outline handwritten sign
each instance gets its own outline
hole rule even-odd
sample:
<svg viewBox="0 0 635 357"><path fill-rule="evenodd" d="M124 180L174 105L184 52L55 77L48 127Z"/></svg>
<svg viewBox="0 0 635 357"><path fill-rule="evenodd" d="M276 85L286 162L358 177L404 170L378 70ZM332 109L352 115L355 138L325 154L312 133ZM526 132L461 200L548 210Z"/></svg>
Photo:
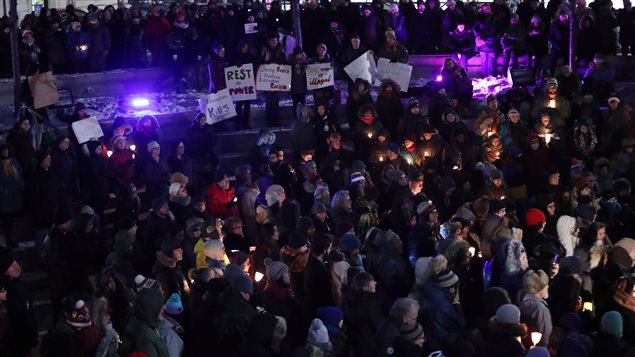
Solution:
<svg viewBox="0 0 635 357"><path fill-rule="evenodd" d="M71 125L73 132L74 132L79 144L82 144L89 141L94 138L96 139L105 136L96 117L90 117L72 123Z"/></svg>
<svg viewBox="0 0 635 357"><path fill-rule="evenodd" d="M344 70L354 82L356 79L361 78L371 83L373 82L373 77L375 73L376 67L374 58L368 50L367 52L362 55L346 66Z"/></svg>
<svg viewBox="0 0 635 357"><path fill-rule="evenodd" d="M391 63L389 59L383 58L379 58L377 65L377 76L379 80L391 79L396 82L399 86L402 92L407 92L409 87L412 70L412 66L406 64L400 63Z"/></svg>
<svg viewBox="0 0 635 357"><path fill-rule="evenodd" d="M259 91L277 91L279 92L290 91L291 85L291 66L287 65L271 64L261 64L257 72L256 89Z"/></svg>
<svg viewBox="0 0 635 357"><path fill-rule="evenodd" d="M311 90L334 86L334 75L332 63L320 63L316 64L311 64L307 66L306 71L307 85L307 89Z"/></svg>
<svg viewBox="0 0 635 357"><path fill-rule="evenodd" d="M253 64L249 63L239 66L226 67L224 70L225 74L226 85L231 97L232 101L237 102L237 101L254 100L257 98L256 92L255 77L253 68Z"/></svg>
<svg viewBox="0 0 635 357"><path fill-rule="evenodd" d="M257 33L259 32L257 23L246 23L244 24L245 34L250 34Z"/></svg>
<svg viewBox="0 0 635 357"><path fill-rule="evenodd" d="M213 124L233 117L237 115L235 107L231 99L228 89L224 89L214 93L210 94L201 98L198 100L200 111L206 115L207 124Z"/></svg>

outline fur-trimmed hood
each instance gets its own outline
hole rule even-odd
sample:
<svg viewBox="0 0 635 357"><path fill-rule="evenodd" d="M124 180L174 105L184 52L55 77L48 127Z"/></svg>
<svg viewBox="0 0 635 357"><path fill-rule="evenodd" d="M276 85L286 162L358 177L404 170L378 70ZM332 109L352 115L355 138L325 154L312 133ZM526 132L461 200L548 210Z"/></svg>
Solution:
<svg viewBox="0 0 635 357"><path fill-rule="evenodd" d="M397 96L400 92L400 88L399 86L394 80L390 79L384 79L381 83L379 87L378 95L383 95L384 92L386 88L389 84L394 88L394 92Z"/></svg>
<svg viewBox="0 0 635 357"><path fill-rule="evenodd" d="M168 268L175 268L178 262L173 259L168 257L161 251L157 251L156 254L157 261L161 263L163 265Z"/></svg>

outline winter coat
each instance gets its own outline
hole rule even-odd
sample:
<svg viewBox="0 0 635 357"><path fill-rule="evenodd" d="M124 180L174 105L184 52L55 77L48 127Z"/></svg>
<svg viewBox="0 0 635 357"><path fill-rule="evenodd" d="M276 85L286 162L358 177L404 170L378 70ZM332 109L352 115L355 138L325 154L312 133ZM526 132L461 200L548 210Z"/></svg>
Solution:
<svg viewBox="0 0 635 357"><path fill-rule="evenodd" d="M355 356L372 356L376 355L378 347L375 343L369 343L375 340L375 336L385 316L380 306L375 294L359 290L360 291L351 291L351 295L343 307L344 317L344 321L353 351Z"/></svg>
<svg viewBox="0 0 635 357"><path fill-rule="evenodd" d="M10 157L10 158L4 160L0 160L0 213L10 213L20 211L23 207L23 203L24 181L21 167L15 159ZM11 165L13 169L8 174L3 167L5 165Z"/></svg>
<svg viewBox="0 0 635 357"><path fill-rule="evenodd" d="M312 254L311 254L304 270L304 289L305 295L303 304L305 308L305 316L312 318L315 314L316 309L320 307L333 306L334 302L331 281L332 279L330 270L325 264Z"/></svg>
<svg viewBox="0 0 635 357"><path fill-rule="evenodd" d="M473 31L475 38L476 49L480 52L493 53L500 53L501 49L499 36L496 32L494 16L488 16L482 15L475 23L473 27Z"/></svg>
<svg viewBox="0 0 635 357"><path fill-rule="evenodd" d="M294 150L298 153L303 150L310 149L315 149L316 145L315 141L314 132L315 129L312 122L311 118L304 118L300 117L294 121L291 125L291 139Z"/></svg>
<svg viewBox="0 0 635 357"><path fill-rule="evenodd" d="M227 59L214 54L208 66L208 71L210 83L210 93L214 93L226 88L225 74L224 70L228 65Z"/></svg>
<svg viewBox="0 0 635 357"><path fill-rule="evenodd" d="M435 350L446 349L458 340L465 326L465 321L459 304L452 304L445 292L432 283L424 285L415 285L409 297L413 298L419 302L420 306L420 321L426 333L426 342L431 350Z"/></svg>
<svg viewBox="0 0 635 357"><path fill-rule="evenodd" d="M406 18L404 14L398 13L397 15L392 17L392 27L395 32L396 38L398 42L406 44L409 43L409 37L408 32L406 26Z"/></svg>
<svg viewBox="0 0 635 357"><path fill-rule="evenodd" d="M128 231L120 230L115 234L113 250L106 258L105 266L115 266L119 272L129 279L133 279L135 270L132 261L132 250L135 239Z"/></svg>
<svg viewBox="0 0 635 357"><path fill-rule="evenodd" d="M438 227L431 227L428 222L418 222L410 231L407 240L407 254L411 265L414 266L418 258L423 257L432 257L436 256L436 250L437 240L442 238L438 232ZM436 235L433 230L437 230Z"/></svg>
<svg viewBox="0 0 635 357"><path fill-rule="evenodd" d="M33 161L35 153L32 142L32 136L30 132L25 132L21 127L16 127L9 132L6 142L12 145L14 152L14 156L23 171L29 174L33 169Z"/></svg>
<svg viewBox="0 0 635 357"><path fill-rule="evenodd" d="M182 328L177 322L171 319L164 316L160 317L159 333L167 348L168 353L169 357L179 357L182 355L184 348L184 343L177 331Z"/></svg>
<svg viewBox="0 0 635 357"><path fill-rule="evenodd" d="M64 151L57 149L51 155L52 160L50 169L53 173L55 177L62 186L64 193L63 198L70 200L72 196L77 190L77 180L76 163L72 153L71 154L71 149Z"/></svg>
<svg viewBox="0 0 635 357"><path fill-rule="evenodd" d="M53 223L53 217L50 213L55 211L59 204L59 199L62 194L62 185L54 174L51 169L47 170L37 167L34 173L28 177L26 183L26 194L27 206L33 218L35 227L39 229L47 229L51 227Z"/></svg>
<svg viewBox="0 0 635 357"><path fill-rule="evenodd" d="M567 99L559 95L555 97L556 105L555 103L556 109L546 109L550 99L546 95L542 94L536 97L536 99L532 108L531 115L534 119L538 120L540 115L547 110L549 112L551 125L556 129L562 129L566 127L571 114L571 104Z"/></svg>
<svg viewBox="0 0 635 357"><path fill-rule="evenodd" d="M378 18L374 13L369 16L362 16L360 23L361 23L361 30L360 35L363 43L370 49L377 49L379 46L379 38L378 33L382 30L382 26Z"/></svg>
<svg viewBox="0 0 635 357"><path fill-rule="evenodd" d="M549 32L549 42L551 45L551 50L552 52L560 55L569 53L569 22L563 23L557 20L552 23Z"/></svg>
<svg viewBox="0 0 635 357"><path fill-rule="evenodd" d="M401 321L397 321L391 317L387 317L379 326L376 333L375 338L366 342L368 346L373 346L373 343L377 343L377 356L384 356L388 357L394 355L395 348L403 342L403 338L400 333L400 327Z"/></svg>
<svg viewBox="0 0 635 357"><path fill-rule="evenodd" d="M291 93L295 95L301 95L305 96L307 92L307 88L306 71L307 63L304 57L301 61L297 61L295 57L291 60L292 71L291 82Z"/></svg>
<svg viewBox="0 0 635 357"><path fill-rule="evenodd" d="M109 174L117 180L123 185L127 185L134 182L135 178L134 154L132 150L128 149L120 150L116 148L108 159L108 168Z"/></svg>
<svg viewBox="0 0 635 357"><path fill-rule="evenodd" d="M521 320L527 324L529 331L534 332L539 332L543 333L541 341L537 345L543 346L547 346L553 329L551 314L545 301L535 295L522 292L518 304L519 309L521 312Z"/></svg>
<svg viewBox="0 0 635 357"><path fill-rule="evenodd" d="M383 45L381 49L378 51L377 58L386 58L392 62L405 63L407 64L409 60L408 52L405 46L398 42L397 42L394 47L390 48L387 44Z"/></svg>
<svg viewBox="0 0 635 357"><path fill-rule="evenodd" d="M231 187L227 190L221 189L217 184L213 183L206 192L205 195L207 203L207 209L210 214L217 218L224 219L230 217L239 217L238 206L234 204L231 204L234 197L235 188Z"/></svg>
<svg viewBox="0 0 635 357"><path fill-rule="evenodd" d="M7 292L7 300L3 303L6 308L7 316L10 323L4 333L3 340L12 342L6 344L4 349L0 351L3 355L10 356L25 356L29 354L32 348L36 346L38 342L37 323L31 310L33 305L31 299L28 286L21 278L13 279L4 274L0 279L0 283Z"/></svg>
<svg viewBox="0 0 635 357"><path fill-rule="evenodd" d="M450 47L453 52L458 53L465 56L469 59L475 55L475 38L473 33L470 29L466 29L462 32L456 31L456 30L450 33Z"/></svg>
<svg viewBox="0 0 635 357"><path fill-rule="evenodd" d="M166 48L166 44L167 36L170 31L172 27L168 21L164 18L151 16L145 21L144 30L146 38L147 44L148 49L152 52L159 52Z"/></svg>
<svg viewBox="0 0 635 357"><path fill-rule="evenodd" d="M164 159L152 156L142 159L137 170L138 182L140 186L145 186L149 197L156 198L166 193L169 180L169 169L166 160Z"/></svg>
<svg viewBox="0 0 635 357"><path fill-rule="evenodd" d="M376 106L378 117L383 127L386 128L392 137L397 137L397 129L398 123L404 112L404 108L399 95L397 88L393 81L392 85L394 89L392 95L388 96L384 90L388 82L386 82L379 88L379 92L376 103Z"/></svg>
<svg viewBox="0 0 635 357"><path fill-rule="evenodd" d="M149 357L170 357L167 347L159 333L160 321L159 317L163 304L164 299L159 289L142 289L137 295L133 306L134 310L134 315L126 327L125 336L123 340L122 352L128 355L133 352L140 352L145 354Z"/></svg>
<svg viewBox="0 0 635 357"><path fill-rule="evenodd" d="M189 306L189 296L190 290L188 281L181 270L177 265L178 262L167 256L161 251L157 251L156 256L157 260L152 270L152 274L161 285L164 294L168 297L175 293L179 294L185 310L187 310Z"/></svg>
<svg viewBox="0 0 635 357"><path fill-rule="evenodd" d="M89 52L92 47L92 43L90 37L86 32L82 31L75 31L73 30L67 34L66 41L66 46L68 57L71 61L79 61L87 59ZM82 50L82 46L87 46L87 50Z"/></svg>
<svg viewBox="0 0 635 357"><path fill-rule="evenodd" d="M111 51L111 36L110 32L106 26L100 24L94 27L90 24L87 32L90 39L92 45L89 49L89 57L101 57L105 56L107 52Z"/></svg>
<svg viewBox="0 0 635 357"><path fill-rule="evenodd" d="M186 131L186 154L193 159L197 160L200 159L208 159L214 152L213 145L216 141L212 129L212 125L204 124L202 128L199 123L194 121Z"/></svg>
<svg viewBox="0 0 635 357"><path fill-rule="evenodd" d="M563 215L558 219L557 226L558 237L564 248L566 252L566 256L570 256L574 254L574 249L578 246L579 238L573 235L573 230L577 225L576 218L567 215Z"/></svg>
<svg viewBox="0 0 635 357"><path fill-rule="evenodd" d="M313 135L314 135L316 139L316 143L317 151L315 152L322 153L328 151L328 144L327 140L331 133L341 133L342 131L337 117L331 111L327 110L322 116L317 113L314 117L312 123L314 131Z"/></svg>

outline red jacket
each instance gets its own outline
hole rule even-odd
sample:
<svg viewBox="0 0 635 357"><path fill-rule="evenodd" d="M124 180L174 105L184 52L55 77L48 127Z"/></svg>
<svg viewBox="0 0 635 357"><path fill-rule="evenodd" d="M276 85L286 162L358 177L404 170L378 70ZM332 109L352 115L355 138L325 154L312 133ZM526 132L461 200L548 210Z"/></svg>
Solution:
<svg viewBox="0 0 635 357"><path fill-rule="evenodd" d="M212 184L205 194L208 212L216 218L224 219L230 217L239 217L238 205L233 205L229 208L228 205L234 198L235 188L231 187L228 191L221 188L215 183Z"/></svg>
<svg viewBox="0 0 635 357"><path fill-rule="evenodd" d="M115 178L126 184L133 183L135 178L135 172L133 162L133 154L132 150L126 149L122 150L114 150L113 155L109 158L110 170L114 174Z"/></svg>
<svg viewBox="0 0 635 357"><path fill-rule="evenodd" d="M144 29L147 41L148 49L152 52L159 51L164 48L167 44L166 45L167 36L171 30L172 27L168 21L164 18L150 16L146 22Z"/></svg>

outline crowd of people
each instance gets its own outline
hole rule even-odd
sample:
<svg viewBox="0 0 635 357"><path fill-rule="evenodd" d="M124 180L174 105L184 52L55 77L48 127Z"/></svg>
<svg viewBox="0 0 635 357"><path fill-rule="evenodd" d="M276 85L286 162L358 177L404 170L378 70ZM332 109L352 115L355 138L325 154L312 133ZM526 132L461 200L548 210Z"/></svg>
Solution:
<svg viewBox="0 0 635 357"><path fill-rule="evenodd" d="M528 64L537 72L546 67L553 74L559 60L568 63L569 53L570 16L574 17L575 52L581 66L589 65L595 54L616 55L620 47L622 56L632 51L635 35L634 14L630 1L624 1L624 9L614 10L610 0L597 0L587 5L585 0L576 0L573 12L566 1L551 0L546 7L537 0L525 0L512 12L504 0L483 3L448 0L443 10L438 0L417 1L403 0L391 5L379 0L361 6L348 0L330 1L309 0L301 11L302 44L310 58L317 56L318 45L322 45L329 56L328 61L350 62L350 38L355 35L364 47L381 55L382 48L392 59L407 62L407 54L453 54L465 69L468 59L480 53L483 75L497 74L494 64L495 56L504 56L504 74L508 66L517 67L519 56L527 56ZM8 17L3 19L0 46L2 53L11 53L10 36L19 36L21 74L31 75L38 69L51 70L55 73L72 73L119 68L136 68L161 65L173 67L179 76L186 68L219 62L242 63L247 54L258 63L269 61L293 61L291 50L285 58L268 58L266 46L271 37L294 36L291 11L283 11L277 0L265 5L259 1L245 0L241 6L230 4L222 6L211 0L206 6L172 3L167 7L155 6L148 8L136 6L122 7L107 6L102 10L90 5L87 14L80 19L72 4L63 11L43 9L38 15L28 14L20 23L18 34L12 34ZM10 55L0 58L0 77L10 77L12 69ZM385 31L392 31L396 42L387 45L384 35Z"/></svg>
<svg viewBox="0 0 635 357"><path fill-rule="evenodd" d="M104 136L80 143L71 125L88 117L84 104L77 103L67 131L53 137L45 135L36 151L29 117L20 117L0 147L0 219L8 247L0 247L0 356L28 356L37 345L40 356L498 356L635 356L635 239L635 196L630 185L635 176L635 128L630 107L613 89L603 55L593 54L591 70L581 84L571 67L561 66L556 77L545 73L532 93L520 87L489 95L476 121L461 119L460 104L471 100L471 89L459 60L446 59L441 80L431 82L422 96L402 102L396 82L383 81L375 98L363 78L352 82L344 117L336 116L329 90L317 91L314 106L304 106L305 91L291 93L297 110L288 145L267 127L260 130L244 164L234 167L221 166L215 136L219 124L209 125L204 113L197 114L181 139L170 143L156 118L147 114L136 122L117 117ZM48 274L53 325L38 327L31 292L22 278L18 243L31 237L18 237L16 223L26 221L33 230L41 266ZM418 37L401 38L397 27L369 41L370 32L359 26L360 35L339 43L379 45L374 50L407 57L409 52L400 43L414 44ZM219 25L232 16L287 23L282 11L279 18L247 2L243 10L209 5L206 20ZM364 24L342 15L334 31L306 31L306 51L316 48L315 59L327 61L327 48L338 48L316 37ZM344 2L335 9L307 2L305 24L333 12L347 14L356 5ZM269 61L284 56L276 37L268 37L262 54ZM164 17L147 19L168 24L190 14L176 7ZM445 18L429 0L420 12ZM378 20L382 10L373 5L362 10ZM214 45L218 55L240 41ZM412 6L404 1L388 20ZM92 12L100 23L108 9ZM251 46L244 45L242 55L248 56ZM466 25L480 27L465 16ZM292 56L306 57L300 48ZM38 328L48 331L38 339Z"/></svg>

